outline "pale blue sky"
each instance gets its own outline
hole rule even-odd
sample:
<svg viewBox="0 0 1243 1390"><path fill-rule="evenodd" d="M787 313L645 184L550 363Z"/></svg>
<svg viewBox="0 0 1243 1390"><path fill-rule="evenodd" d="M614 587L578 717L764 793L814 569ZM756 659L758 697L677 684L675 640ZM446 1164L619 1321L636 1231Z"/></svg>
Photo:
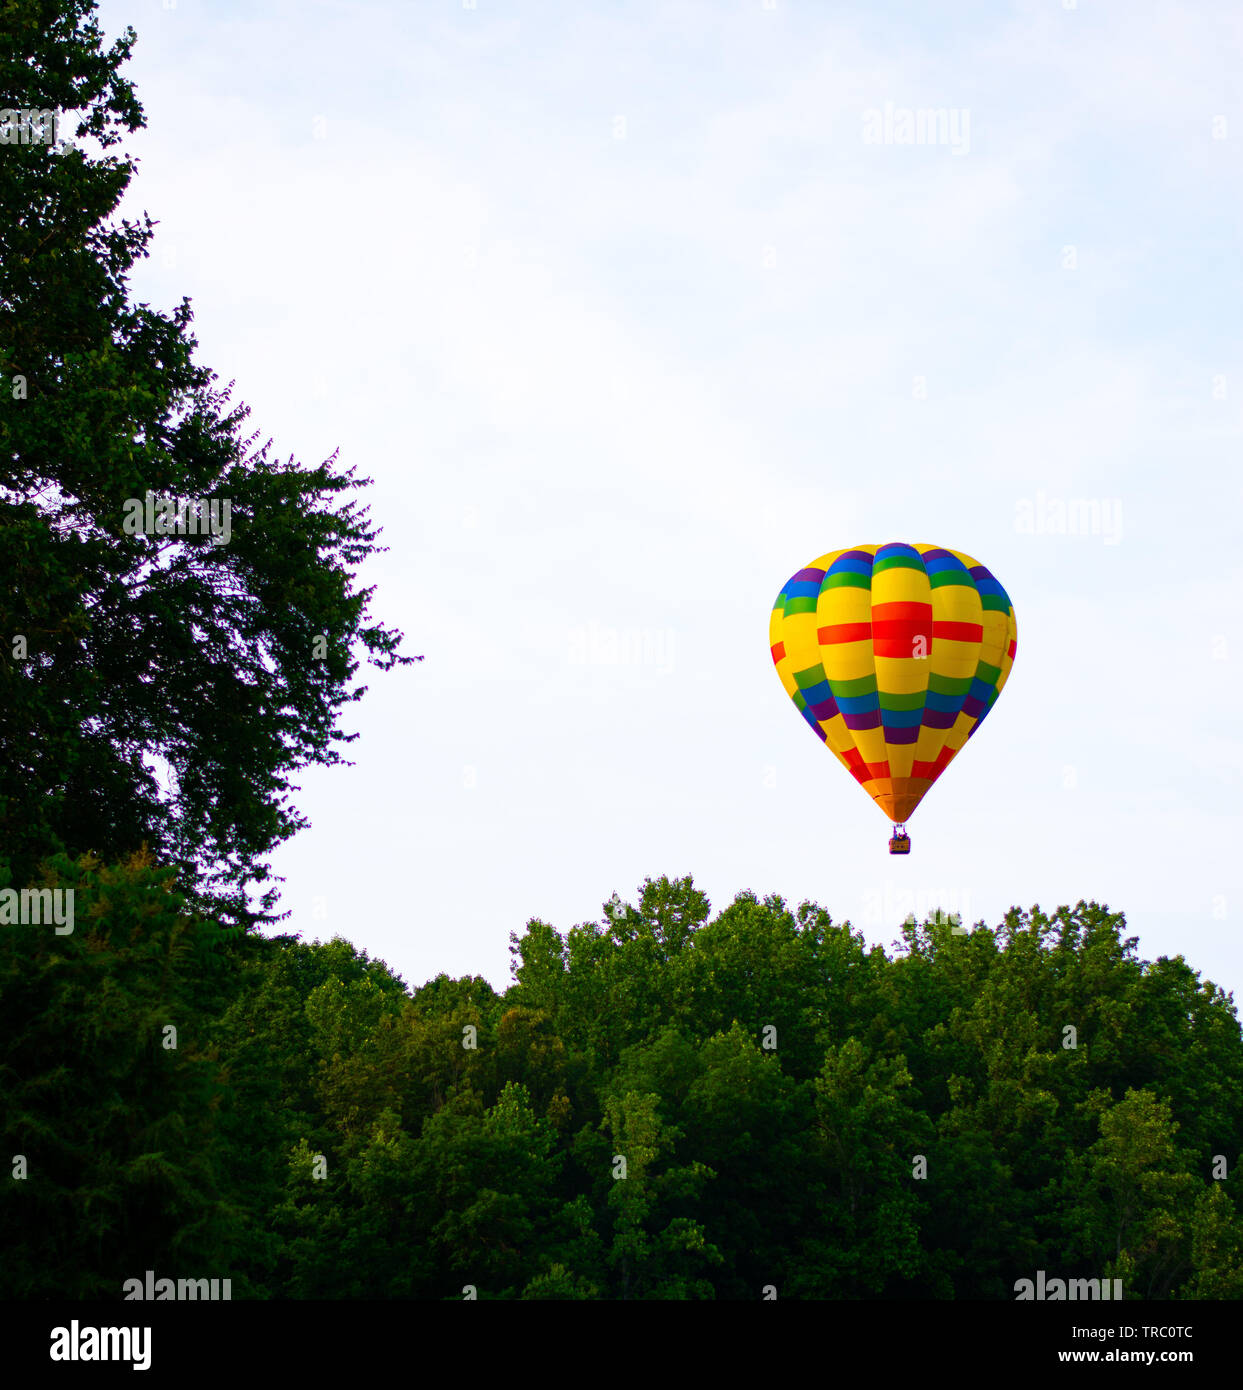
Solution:
<svg viewBox="0 0 1243 1390"><path fill-rule="evenodd" d="M130 23L140 35L130 67L149 126L125 144L141 161L122 212L161 222L133 292L163 309L190 295L202 361L230 380L277 457L358 464L390 552L369 566L376 611L426 662L384 677L346 714L356 766L302 775L310 829L275 855L293 931L348 937L417 985L441 970L508 983L508 934L538 915L564 931L651 876L692 874L719 910L741 889L815 901L887 944L908 908L941 905L994 925L1009 906L1099 900L1125 911L1143 956L1177 953L1237 996L1243 980L1238 859L1239 461L1243 368L1239 343L1243 13L1233 2L956 5L449 3L207 3L103 0L99 18L109 39ZM783 692L768 654L768 612L785 578L831 548L896 539L966 550L995 572L1016 605L1020 649L1011 679L986 726L912 817L910 860L889 858L886 820L809 732ZM958 141L910 146L864 142L867 111L952 110ZM1022 532L1026 507L1098 503L1111 535ZM634 633L635 660L608 663L607 631Z"/></svg>

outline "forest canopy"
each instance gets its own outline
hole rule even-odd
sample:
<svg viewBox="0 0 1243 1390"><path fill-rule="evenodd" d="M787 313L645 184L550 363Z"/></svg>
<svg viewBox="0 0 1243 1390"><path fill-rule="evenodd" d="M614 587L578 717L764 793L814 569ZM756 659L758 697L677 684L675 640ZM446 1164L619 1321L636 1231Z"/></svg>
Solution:
<svg viewBox="0 0 1243 1390"><path fill-rule="evenodd" d="M340 938L322 944L248 935L225 941L187 913L168 873L139 856L116 868L62 859L48 869L47 886L76 888L78 926L70 936L31 926L0 932L0 1000L7 1042L0 1087L5 1152L27 1154L34 1180L0 1184L4 1296L120 1298L124 1280L144 1275L232 1278L233 1298L404 1298L591 1299L928 1298L1007 1299L1040 1269L1063 1278L1119 1278L1129 1299L1243 1297L1243 1224L1237 1163L1243 1126L1243 1041L1232 1002L1179 958L1139 961L1122 915L1098 904L1010 912L996 928L907 923L892 955L815 906L742 893L716 917L690 878L648 880L633 904L607 903L602 919L560 932L536 919L511 938L516 979L502 994L480 977L438 977L414 989Z"/></svg>

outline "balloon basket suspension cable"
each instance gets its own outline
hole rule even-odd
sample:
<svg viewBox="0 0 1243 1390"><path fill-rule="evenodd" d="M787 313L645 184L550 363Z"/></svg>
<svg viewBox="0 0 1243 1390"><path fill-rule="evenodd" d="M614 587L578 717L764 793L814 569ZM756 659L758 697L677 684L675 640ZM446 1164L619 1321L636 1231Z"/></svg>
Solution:
<svg viewBox="0 0 1243 1390"><path fill-rule="evenodd" d="M898 854L910 854L910 837L906 831L904 823L894 823L894 832L889 841L889 851L891 855Z"/></svg>

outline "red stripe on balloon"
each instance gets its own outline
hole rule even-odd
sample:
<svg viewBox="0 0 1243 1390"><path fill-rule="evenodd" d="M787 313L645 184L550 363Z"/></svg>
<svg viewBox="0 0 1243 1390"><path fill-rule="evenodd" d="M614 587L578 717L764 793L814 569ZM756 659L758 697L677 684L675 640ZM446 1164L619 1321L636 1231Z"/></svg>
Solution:
<svg viewBox="0 0 1243 1390"><path fill-rule="evenodd" d="M896 620L925 619L932 621L932 608L930 604L918 601L896 601L888 603L876 604L872 607L872 623Z"/></svg>
<svg viewBox="0 0 1243 1390"><path fill-rule="evenodd" d="M840 754L848 769L858 782L862 783L869 780L869 773L861 755L857 749L851 748Z"/></svg>
<svg viewBox="0 0 1243 1390"><path fill-rule="evenodd" d="M936 779L955 755L955 750L947 745L943 747L937 758L932 761L915 760L910 777L918 779Z"/></svg>
<svg viewBox="0 0 1243 1390"><path fill-rule="evenodd" d="M944 620L933 622L933 636L943 640L977 642L983 641L983 629L981 624Z"/></svg>
<svg viewBox="0 0 1243 1390"><path fill-rule="evenodd" d="M875 605L872 611L873 649L875 657L896 658L911 658L915 653L916 643L922 642L924 656L929 652L933 635L933 616L931 604L905 601Z"/></svg>
<svg viewBox="0 0 1243 1390"><path fill-rule="evenodd" d="M831 625L818 629L818 639L823 646L865 640L871 637L873 624L865 622Z"/></svg>

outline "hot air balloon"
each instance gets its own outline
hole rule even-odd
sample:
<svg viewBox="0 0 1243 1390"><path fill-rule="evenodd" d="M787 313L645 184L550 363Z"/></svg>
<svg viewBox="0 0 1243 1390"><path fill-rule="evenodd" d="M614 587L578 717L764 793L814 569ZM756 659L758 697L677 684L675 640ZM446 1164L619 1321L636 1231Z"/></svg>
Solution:
<svg viewBox="0 0 1243 1390"><path fill-rule="evenodd" d="M770 619L770 647L779 677L804 719L894 824L890 854L909 853L911 841L904 825L929 789L984 720L1007 681L1015 655L1017 630L1013 607L1004 589L984 566L962 552L926 544L861 545L825 554L794 574L781 589Z"/></svg>

